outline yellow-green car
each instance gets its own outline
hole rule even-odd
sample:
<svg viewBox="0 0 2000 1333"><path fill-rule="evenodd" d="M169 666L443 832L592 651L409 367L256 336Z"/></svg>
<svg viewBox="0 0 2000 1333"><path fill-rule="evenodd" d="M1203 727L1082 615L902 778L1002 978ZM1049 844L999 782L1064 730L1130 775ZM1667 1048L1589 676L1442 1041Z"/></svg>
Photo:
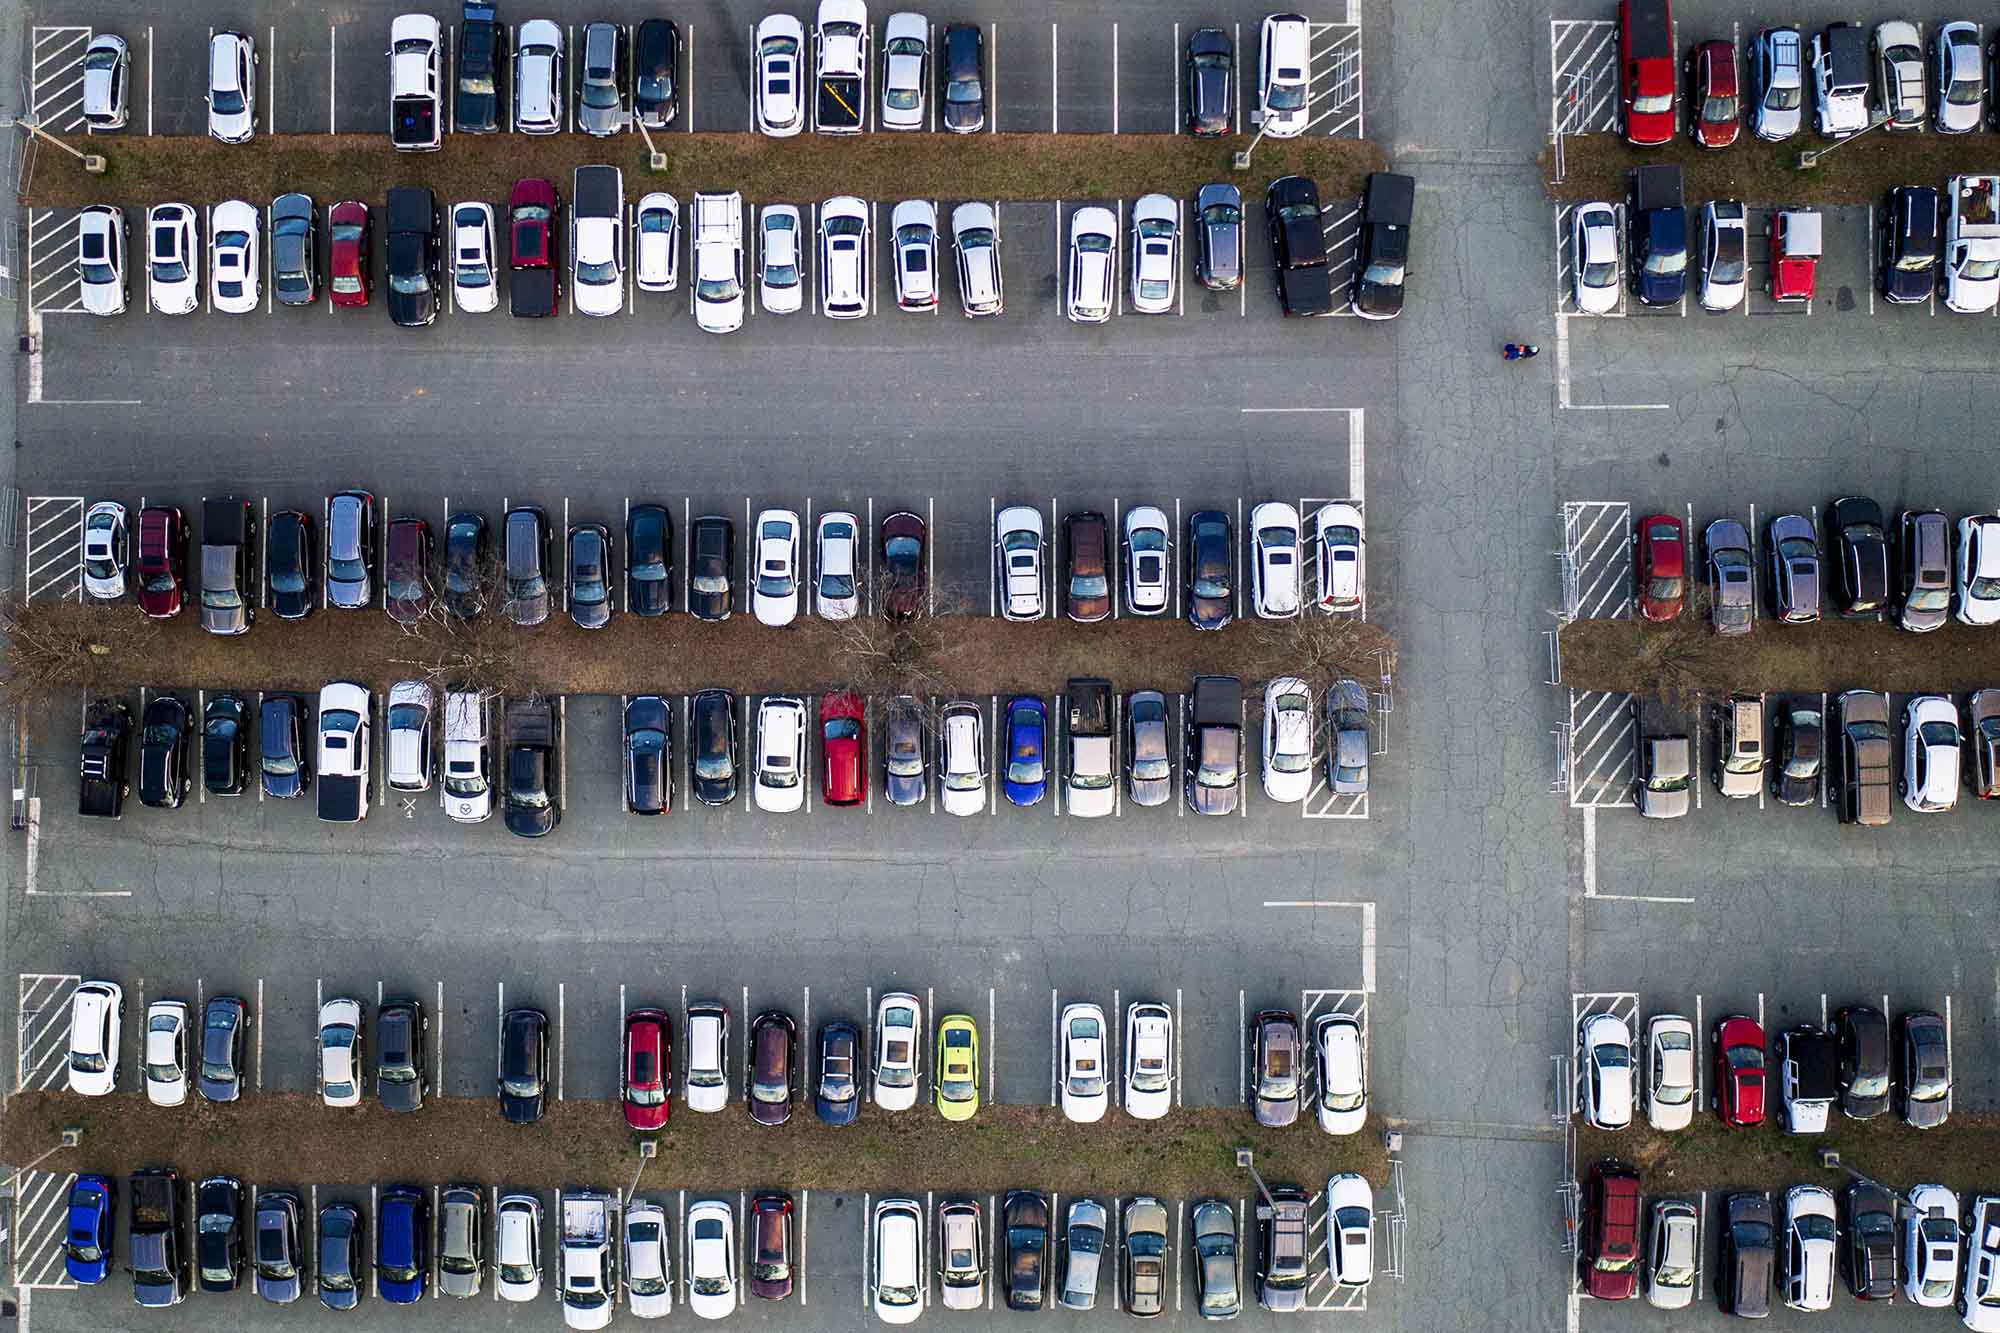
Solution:
<svg viewBox="0 0 2000 1333"><path fill-rule="evenodd" d="M943 1016L938 1022L935 1068L935 1100L938 1111L946 1120L963 1121L971 1119L979 1108L979 1044L976 1026L972 1016L960 1013Z"/></svg>

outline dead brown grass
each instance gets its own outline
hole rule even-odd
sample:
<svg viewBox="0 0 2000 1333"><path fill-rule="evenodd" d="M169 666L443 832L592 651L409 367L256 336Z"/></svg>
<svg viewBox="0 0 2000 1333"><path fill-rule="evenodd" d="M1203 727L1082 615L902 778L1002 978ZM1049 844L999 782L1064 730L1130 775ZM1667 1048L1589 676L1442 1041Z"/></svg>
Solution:
<svg viewBox="0 0 2000 1333"><path fill-rule="evenodd" d="M836 627L816 618L773 630L744 615L713 625L676 613L656 620L617 615L606 629L585 632L557 615L535 629L510 629L522 642L507 670L522 687L550 694L686 693L716 684L748 692L845 689ZM1177 621L1128 618L1082 627L1059 621L1016 623L983 616L941 617L939 629L954 641L952 689L969 694L1047 691L1071 675L1105 675L1121 688L1182 689L1196 673L1254 674L1261 657L1257 625L1238 622L1217 633L1200 633ZM108 659L97 688L300 689L328 679L355 679L383 688L396 679L423 674L412 665L414 639L379 612L321 612L292 625L261 615L247 635L227 639L203 633L189 614L163 626L145 654ZM1380 651L1393 657L1393 642L1377 627L1369 624L1351 632L1355 675L1373 681Z"/></svg>
<svg viewBox="0 0 2000 1333"><path fill-rule="evenodd" d="M651 173L643 142L636 134L607 141L578 136L449 136L436 154L397 154L383 135L262 135L247 146L226 146L204 137L123 137L94 139L91 149L108 157L107 173L90 177L66 153L43 151L24 203L39 208L111 203L134 209L173 199L199 204L237 197L264 201L289 190L303 190L324 201L351 198L376 201L393 185L428 185L446 199L502 199L514 179L532 175L555 179L566 192L570 172L579 164L608 163L623 167L630 194L653 189L675 190L684 201L696 190L740 190L752 200L804 202L843 193L874 199L929 198L1032 200L1127 197L1154 190L1187 198L1204 182L1234 179L1230 157L1248 138L1198 141L1187 136L1043 134L802 136L783 140L754 135L704 133L655 136L670 162L664 174ZM1327 198L1358 196L1366 173L1384 167L1381 151L1369 142L1312 136L1289 141L1267 141L1258 148L1254 177L1240 182L1246 190L1288 172L1311 176Z"/></svg>
<svg viewBox="0 0 2000 1333"><path fill-rule="evenodd" d="M1992 1164L2000 1147L2000 1117L1954 1114L1946 1126L1927 1132L1908 1128L1892 1113L1867 1121L1852 1121L1834 1112L1826 1135L1790 1137L1771 1125L1756 1129L1726 1129L1711 1115L1699 1115L1687 1130L1661 1134L1638 1122L1618 1133L1579 1128L1577 1155L1580 1170L1606 1158L1618 1158L1640 1169L1648 1193L1705 1190L1782 1190L1794 1184L1815 1183L1837 1191L1849 1178L1843 1170L1821 1168L1817 1155L1822 1148L1837 1150L1846 1165L1904 1191L1919 1183L1941 1183L1965 1194L1993 1188Z"/></svg>
<svg viewBox="0 0 2000 1333"><path fill-rule="evenodd" d="M1637 620L1580 620L1562 628L1560 642L1564 683L1572 688L1668 695L1686 691L1836 692L1854 688L1907 692L1964 692L2000 684L2000 639L1993 632L1951 622L1941 629L1918 636L1885 623L1824 620L1812 625L1784 626L1763 619L1748 638L1719 638L1708 629L1704 611L1692 605L1677 621L1660 627Z"/></svg>
<svg viewBox="0 0 2000 1333"><path fill-rule="evenodd" d="M1635 150L1614 133L1564 137L1565 180L1555 183L1553 148L1545 149L1541 161L1544 184L1551 198L1566 202L1624 199L1633 167L1650 163L1675 163L1683 168L1685 194L1690 206L1709 199L1732 199L1765 204L1848 205L1879 202L1893 186L1923 182L1940 186L1953 174L1991 172L2000 156L2000 137L1984 131L1963 135L1872 133L1843 145L1810 171L1800 171L1796 165L1799 152L1829 146L1805 136L1780 145L1763 142L1746 133L1729 150L1702 150L1683 138L1657 149Z"/></svg>
<svg viewBox="0 0 2000 1333"><path fill-rule="evenodd" d="M1240 1196L1255 1188L1234 1162L1234 1147L1251 1146L1264 1179L1314 1186L1333 1172L1358 1171L1380 1185L1387 1176L1379 1126L1349 1137L1328 1138L1306 1118L1287 1130L1262 1129L1242 1110L1178 1109L1162 1122L1142 1123L1116 1114L1095 1125L1070 1125L1054 1107L988 1104L968 1123L952 1125L924 1108L892 1116L868 1111L855 1126L831 1130L801 1106L782 1128L754 1127L740 1109L700 1116L677 1106L641 1188L735 1189L765 1185L843 1191L917 1188L984 1193L1019 1187L1102 1193L1155 1192L1169 1197ZM152 1107L136 1094L84 1100L65 1093L30 1092L11 1097L0 1129L15 1155L25 1158L56 1142L62 1126L83 1127L82 1146L50 1158L44 1169L121 1175L141 1166L171 1164L193 1177L221 1170L266 1183L505 1181L519 1186L625 1186L638 1162L632 1134L614 1103L566 1100L533 1126L506 1125L488 1099L438 1099L415 1115L394 1115L372 1105L343 1112L325 1108L309 1093L259 1093L232 1107L196 1102L170 1111Z"/></svg>

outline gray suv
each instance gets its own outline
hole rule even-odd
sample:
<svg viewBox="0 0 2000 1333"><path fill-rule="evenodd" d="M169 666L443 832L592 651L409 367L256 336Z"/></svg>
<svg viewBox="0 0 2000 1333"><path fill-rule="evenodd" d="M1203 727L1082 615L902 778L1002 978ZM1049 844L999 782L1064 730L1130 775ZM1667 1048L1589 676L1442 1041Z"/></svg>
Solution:
<svg viewBox="0 0 2000 1333"><path fill-rule="evenodd" d="M1901 604L1899 622L1902 628L1913 632L1928 632L1944 625L1949 616L1952 587L1951 537L1949 520L1942 512L1904 510L1898 522L1898 544Z"/></svg>
<svg viewBox="0 0 2000 1333"><path fill-rule="evenodd" d="M362 491L347 491L334 496L329 503L326 520L326 544L325 587L328 601L334 606L345 609L365 609L372 601L373 508L372 496Z"/></svg>
<svg viewBox="0 0 2000 1333"><path fill-rule="evenodd" d="M582 67L578 94L577 129L597 137L605 137L624 131L629 117L626 107L628 62L626 32L622 25L598 21L587 26L583 33Z"/></svg>
<svg viewBox="0 0 2000 1333"><path fill-rule="evenodd" d="M545 516L539 508L524 505L506 513L504 529L505 597L508 618L517 625L528 626L538 625L549 617L552 598L548 575L549 555L549 530Z"/></svg>
<svg viewBox="0 0 2000 1333"><path fill-rule="evenodd" d="M1821 597L1821 566L1816 529L1810 519L1795 513L1772 518L1768 530L1773 607L1779 619L1791 623L1807 623L1819 620Z"/></svg>
<svg viewBox="0 0 2000 1333"><path fill-rule="evenodd" d="M1298 1186L1276 1185L1270 1190L1270 1206L1260 1210L1260 1258L1258 1299L1263 1308L1282 1314L1304 1309L1310 1273L1309 1195Z"/></svg>
<svg viewBox="0 0 2000 1333"><path fill-rule="evenodd" d="M474 1297L480 1293L483 1271L484 1193L478 1186L455 1185L444 1188L440 1196L438 1224L439 1289L446 1295L462 1298Z"/></svg>

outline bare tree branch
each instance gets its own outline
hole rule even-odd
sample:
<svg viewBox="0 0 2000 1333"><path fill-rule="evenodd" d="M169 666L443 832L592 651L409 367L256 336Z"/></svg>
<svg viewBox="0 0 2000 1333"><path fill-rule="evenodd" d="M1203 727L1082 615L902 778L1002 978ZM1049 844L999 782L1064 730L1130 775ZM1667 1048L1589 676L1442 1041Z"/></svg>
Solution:
<svg viewBox="0 0 2000 1333"><path fill-rule="evenodd" d="M0 686L14 703L29 703L51 690L77 688L96 689L110 682L148 651L159 633L159 623L145 616L134 604L72 601L30 602L17 593L0 600L0 632L6 635L6 679Z"/></svg>

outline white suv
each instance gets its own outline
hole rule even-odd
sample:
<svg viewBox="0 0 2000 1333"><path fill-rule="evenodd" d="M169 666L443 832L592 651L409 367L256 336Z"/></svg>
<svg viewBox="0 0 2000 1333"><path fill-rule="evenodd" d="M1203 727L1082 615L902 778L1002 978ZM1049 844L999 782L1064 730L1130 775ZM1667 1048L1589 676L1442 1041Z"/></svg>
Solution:
<svg viewBox="0 0 2000 1333"><path fill-rule="evenodd" d="M511 1302L530 1302L539 1298L541 1273L540 1242L542 1207L535 1195L517 1193L501 1196L496 1210L494 1228L494 1263L496 1275L496 1297Z"/></svg>
<svg viewBox="0 0 2000 1333"><path fill-rule="evenodd" d="M1904 767L1898 786L1907 808L1919 812L1942 812L1954 808L1959 788L1961 741L1956 708L1948 697L1927 694L1908 701L1904 713Z"/></svg>
<svg viewBox="0 0 2000 1333"><path fill-rule="evenodd" d="M1952 1305L1956 1293L1960 1247L1960 1210L1957 1195L1942 1184L1919 1184L1911 1188L1902 1221L1904 1234L1902 1260L1904 1294L1915 1306L1937 1308Z"/></svg>
<svg viewBox="0 0 2000 1333"><path fill-rule="evenodd" d="M966 701L955 701L945 707L941 716L940 735L942 805L946 813L961 816L979 814L985 807L987 772L983 731L984 718L977 704Z"/></svg>
<svg viewBox="0 0 2000 1333"><path fill-rule="evenodd" d="M238 144L249 142L255 131L258 58L252 38L242 33L222 30L210 38L207 102L209 134L223 143Z"/></svg>
<svg viewBox="0 0 2000 1333"><path fill-rule="evenodd" d="M430 686L423 681L406 680L393 683L386 700L387 715L386 739L389 788L404 792L428 791L432 780L431 767L433 712L433 694Z"/></svg>
<svg viewBox="0 0 2000 1333"><path fill-rule="evenodd" d="M1130 294L1135 312L1156 314L1168 312L1174 307L1180 272L1180 204L1165 194L1152 193L1140 197L1133 205L1131 225L1132 268Z"/></svg>
<svg viewBox="0 0 2000 1333"><path fill-rule="evenodd" d="M1292 505L1281 502L1262 502L1253 507L1249 520L1252 560L1252 584L1254 612L1261 618L1288 618L1299 613L1301 603L1302 557L1302 532L1299 515Z"/></svg>
<svg viewBox="0 0 2000 1333"><path fill-rule="evenodd" d="M1261 777L1265 796L1277 803L1296 803L1305 800L1313 784L1314 722L1311 693L1305 682L1293 677L1278 677L1267 684L1264 696Z"/></svg>
<svg viewBox="0 0 2000 1333"><path fill-rule="evenodd" d="M491 815L493 798L487 747L488 739L485 705L479 692L448 692L444 699L445 724L441 800L448 817L460 822L481 822Z"/></svg>
<svg viewBox="0 0 2000 1333"><path fill-rule="evenodd" d="M969 317L997 315L1004 309L1003 280L1000 259L1000 237L998 219L992 204L975 201L958 205L952 212L952 227L963 313Z"/></svg>
<svg viewBox="0 0 2000 1333"><path fill-rule="evenodd" d="M104 980L83 981L71 995L68 1053L68 1090L81 1096L104 1096L115 1090L118 1075L124 992L119 984Z"/></svg>
<svg viewBox="0 0 2000 1333"><path fill-rule="evenodd" d="M840 319L860 318L870 313L870 233L868 204L853 196L838 196L827 200L821 207L819 225L819 272L822 306L826 317Z"/></svg>
<svg viewBox="0 0 2000 1333"><path fill-rule="evenodd" d="M774 813L788 813L802 809L805 796L806 717L804 701L792 696L767 696L760 701L757 714L754 798L757 809Z"/></svg>
<svg viewBox="0 0 2000 1333"><path fill-rule="evenodd" d="M933 310L938 302L937 261L937 214L934 205L925 200L904 200L895 205L891 217L897 303L905 311Z"/></svg>
<svg viewBox="0 0 2000 1333"><path fill-rule="evenodd" d="M1099 206L1079 207L1071 216L1068 263L1069 269L1067 316L1071 321L1081 323L1105 323L1111 318L1116 275L1118 242L1116 217L1111 210Z"/></svg>
<svg viewBox="0 0 2000 1333"><path fill-rule="evenodd" d="M543 135L558 133L562 128L566 100L563 73L563 29L547 19L534 19L519 25L514 62L514 127L521 133Z"/></svg>
<svg viewBox="0 0 2000 1333"><path fill-rule="evenodd" d="M1274 139L1296 137L1304 132L1310 120L1311 51L1310 24L1305 17L1295 14L1268 15L1262 22L1260 46L1260 85L1258 118L1263 135Z"/></svg>
<svg viewBox="0 0 2000 1333"><path fill-rule="evenodd" d="M1788 1190L1785 1201L1786 1239L1777 1247L1780 1261L1780 1285L1786 1306L1801 1311L1825 1311L1831 1307L1837 1244L1837 1216L1834 1196L1822 1187L1801 1184Z"/></svg>

